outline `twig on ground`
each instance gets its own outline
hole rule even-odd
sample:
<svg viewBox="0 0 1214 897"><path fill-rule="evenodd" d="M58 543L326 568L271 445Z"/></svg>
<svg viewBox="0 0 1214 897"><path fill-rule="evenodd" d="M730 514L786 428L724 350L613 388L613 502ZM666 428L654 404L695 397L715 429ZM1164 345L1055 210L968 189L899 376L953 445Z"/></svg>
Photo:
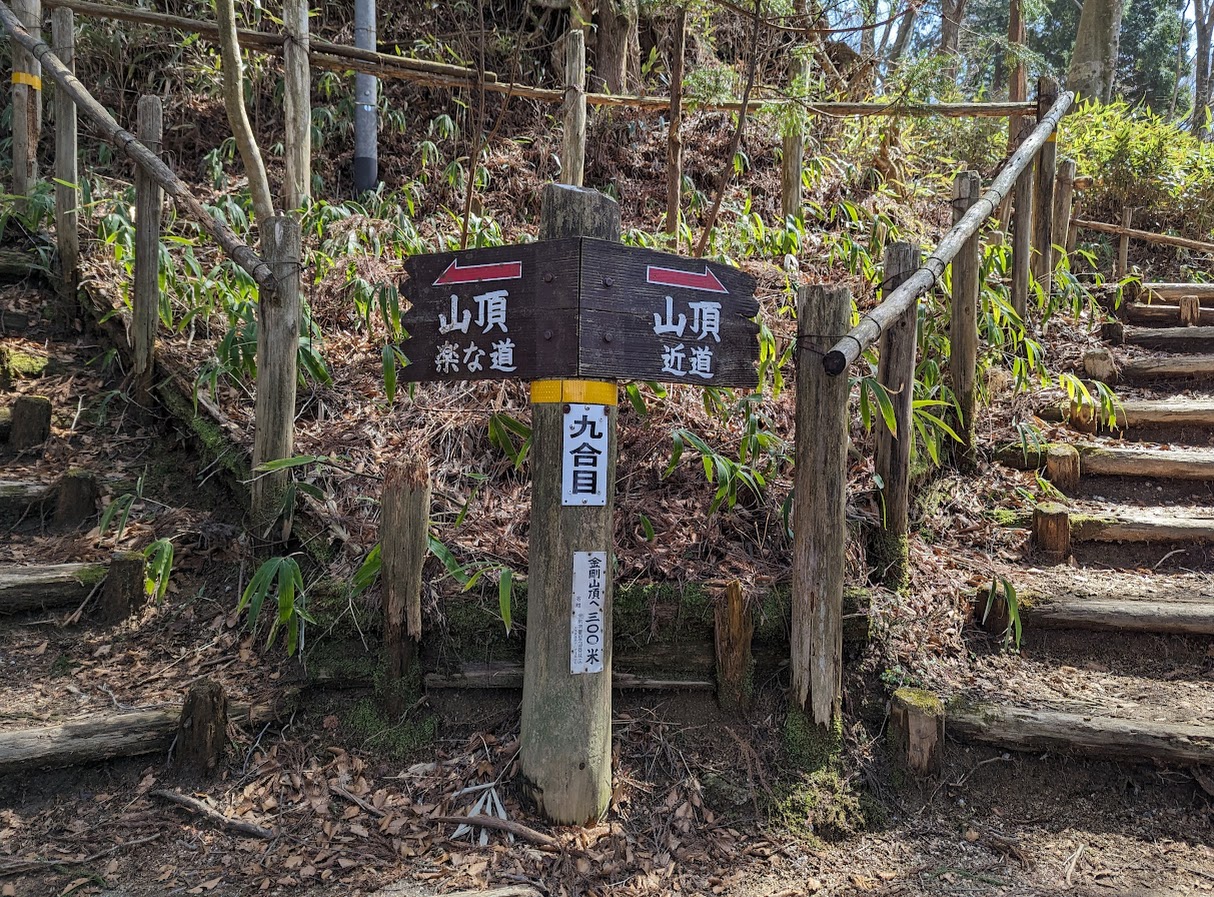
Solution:
<svg viewBox="0 0 1214 897"><path fill-rule="evenodd" d="M444 816L424 817L431 822L465 825L475 828L487 828L507 832L542 847L554 850L563 850L562 845L553 837L517 822L486 815L474 816Z"/></svg>
<svg viewBox="0 0 1214 897"><path fill-rule="evenodd" d="M220 826L242 834L270 840L276 836L272 830L251 823L229 817L199 800L167 789L157 789L148 793L174 803Z"/></svg>

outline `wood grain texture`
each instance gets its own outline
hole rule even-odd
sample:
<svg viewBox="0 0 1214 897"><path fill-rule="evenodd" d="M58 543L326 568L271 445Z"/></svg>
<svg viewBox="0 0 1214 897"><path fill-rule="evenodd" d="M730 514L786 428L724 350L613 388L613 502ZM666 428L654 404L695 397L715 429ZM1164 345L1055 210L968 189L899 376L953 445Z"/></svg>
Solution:
<svg viewBox="0 0 1214 897"><path fill-rule="evenodd" d="M1093 444L1080 444L1075 447L1080 456L1083 476L1116 476L1187 480L1214 482L1214 451L1195 449L1161 450L1128 445L1105 446Z"/></svg>
<svg viewBox="0 0 1214 897"><path fill-rule="evenodd" d="M217 771L222 762L227 742L227 700L222 685L214 680L204 679L192 684L187 691L178 720L176 742L174 746L174 765L195 779L209 778Z"/></svg>
<svg viewBox="0 0 1214 897"><path fill-rule="evenodd" d="M942 769L945 737L945 715L943 703L936 695L922 689L903 687L895 691L890 700L890 739L894 746L898 757L910 772L918 776L938 775Z"/></svg>
<svg viewBox="0 0 1214 897"><path fill-rule="evenodd" d="M1056 140L1047 140L1038 153L1036 163L1034 197L1032 274L1046 296L1050 295L1052 285L1054 188L1056 173L1057 145ZM1038 81L1038 121L1042 121L1056 100L1059 90L1058 81L1048 76L1042 76Z"/></svg>
<svg viewBox="0 0 1214 897"><path fill-rule="evenodd" d="M714 644L716 659L718 704L726 712L741 712L749 707L753 693L754 661L752 651L752 640L754 632L754 616L746 601L740 581L734 580L727 585L723 601L718 601L714 607Z"/></svg>
<svg viewBox="0 0 1214 897"><path fill-rule="evenodd" d="M917 345L917 306L913 304L905 309L900 317L883 333L880 341L878 378L890 397L896 432L887 426L882 415L877 415L875 468L883 483L880 493L885 531L903 536L908 532L910 459L914 438L912 411L914 374ZM909 243L895 243L887 248L883 293L886 298L906 281L919 266L919 247Z"/></svg>
<svg viewBox="0 0 1214 897"><path fill-rule="evenodd" d="M1145 328L1126 326L1123 332L1124 343L1158 351L1175 352L1209 352L1214 349L1214 326L1191 326L1168 328Z"/></svg>
<svg viewBox="0 0 1214 897"><path fill-rule="evenodd" d="M8 445L11 450L20 452L34 449L47 441L51 434L52 406L51 400L43 396L21 395L13 402Z"/></svg>
<svg viewBox="0 0 1214 897"><path fill-rule="evenodd" d="M1014 227L1012 245L1012 262L1011 303L1014 309L1027 324L1028 317L1028 302L1030 286L1034 206L1035 156L1025 166L1015 181L1013 202L1014 206Z"/></svg>
<svg viewBox="0 0 1214 897"><path fill-rule="evenodd" d="M1201 514L1169 508L1161 511L1141 510L1077 518L1071 523L1071 541L1124 542L1195 542L1214 541L1214 514Z"/></svg>
<svg viewBox="0 0 1214 897"><path fill-rule="evenodd" d="M274 216L262 226L262 242L277 285L273 295L262 295L258 307L258 334L253 467L292 457L301 307L299 294L301 239L300 224L288 216ZM252 485L252 516L254 529L260 539L269 537L269 531L285 512L288 519L291 511L282 506L290 475L289 469L256 475Z"/></svg>
<svg viewBox="0 0 1214 897"><path fill-rule="evenodd" d="M12 192L17 198L13 203L19 211L25 209L27 196L33 191L39 176L37 151L41 129L41 117L42 100L41 91L26 83L11 83ZM37 35L41 28L41 0L13 0L13 13L30 33ZM23 73L37 78L41 76L41 67L37 57L22 46L13 45L12 50L13 73Z"/></svg>
<svg viewBox="0 0 1214 897"><path fill-rule="evenodd" d="M55 127L55 215L57 244L64 297L74 304L79 276L80 247L78 221L79 191L77 109L64 90L56 90L54 101ZM73 14L71 10L57 8L52 11L52 42L56 53L70 71L74 71L75 41Z"/></svg>
<svg viewBox="0 0 1214 897"><path fill-rule="evenodd" d="M665 232L677 236L681 205L682 169L682 104L684 69L684 59L686 52L686 6L679 6L675 13L670 54L670 79L671 89L667 145L667 204Z"/></svg>
<svg viewBox="0 0 1214 897"><path fill-rule="evenodd" d="M7 523L16 521L28 513L39 514L56 498L56 490L54 486L36 481L0 480L0 521Z"/></svg>
<svg viewBox="0 0 1214 897"><path fill-rule="evenodd" d="M1084 358L1085 370L1090 376L1111 383L1121 380L1135 382L1165 379L1196 378L1208 379L1214 377L1214 354L1204 354L1155 358L1137 359L1118 365L1112 364L1112 356L1106 349L1087 353Z"/></svg>
<svg viewBox="0 0 1214 897"><path fill-rule="evenodd" d="M1141 325L1179 325L1181 320L1179 304L1150 303L1152 304L1130 303L1123 307L1121 314L1126 323ZM1198 307L1197 319L1191 323L1199 325L1214 325L1214 308L1201 307L1199 297L1182 297L1177 298L1177 303L1189 299L1195 300Z"/></svg>
<svg viewBox="0 0 1214 897"><path fill-rule="evenodd" d="M797 109L783 123L781 171L781 208L783 220L803 215L803 165L805 130L805 115ZM788 63L789 73L789 97L805 97L808 91L809 71L808 61L804 53L794 51Z"/></svg>
<svg viewBox="0 0 1214 897"><path fill-rule="evenodd" d="M432 489L428 462L425 457L416 456L391 462L386 472L381 502L380 536L385 624L384 639L388 663L385 708L390 719L394 719L404 712L404 697L400 684L412 666L422 629L421 596L424 563L428 553L428 539Z"/></svg>
<svg viewBox="0 0 1214 897"><path fill-rule="evenodd" d="M70 563L66 564L31 566L0 566L0 615L80 605L105 577L107 568L105 564Z"/></svg>
<svg viewBox="0 0 1214 897"><path fill-rule="evenodd" d="M312 150L311 133L312 121L310 48L311 40L308 13L308 0L284 0L283 8L284 136L284 160L283 205L286 210L296 210L302 208L311 196L311 160Z"/></svg>
<svg viewBox="0 0 1214 897"><path fill-rule="evenodd" d="M135 254L133 284L132 342L136 402L145 409L150 405L152 380L154 373L154 355L160 303L159 266L163 193L155 178L142 168L137 168L135 174L136 201L135 208ZM163 113L160 97L146 94L138 102L138 137L151 153L160 157L163 135Z"/></svg>
<svg viewBox="0 0 1214 897"><path fill-rule="evenodd" d="M1049 448L1046 458L1046 467L1047 475L1052 485L1065 494L1073 493L1079 484L1081 473L1081 464L1079 451L1075 447L1068 445L1056 445Z"/></svg>
<svg viewBox="0 0 1214 897"><path fill-rule="evenodd" d="M839 712L841 696L844 568L847 532L845 516L849 384L846 378L828 376L817 359L847 330L853 304L847 287L806 286L800 290L797 309L796 404L796 428L793 519L791 660L792 702L820 726L831 726Z"/></svg>
<svg viewBox="0 0 1214 897"><path fill-rule="evenodd" d="M1053 250L1051 265L1056 265L1059 259L1059 252L1069 252L1070 224L1072 214L1076 163L1073 159L1064 159L1058 163L1053 198L1051 241L1053 245L1061 248Z"/></svg>
<svg viewBox="0 0 1214 897"><path fill-rule="evenodd" d="M1035 545L1049 556L1057 560L1065 559L1071 552L1071 530L1069 512L1065 506L1051 502L1036 505L1033 512L1033 538Z"/></svg>
<svg viewBox="0 0 1214 897"><path fill-rule="evenodd" d="M1140 301L1146 301L1173 300L1186 295L1197 295L1204 305L1214 301L1214 283L1187 283L1145 282L1140 287ZM1206 244L1208 251L1214 252L1214 243Z"/></svg>
<svg viewBox="0 0 1214 897"><path fill-rule="evenodd" d="M607 406L608 450L606 504L602 507L562 507L561 484L563 440L563 405L558 403L532 404L532 506L529 539L528 582L528 614L520 739L520 768L525 790L548 820L566 824L588 824L597 821L608 809L611 794L612 568L612 528L616 459L616 406ZM602 673L571 674L571 636L572 561L574 551L603 551L608 557L603 590L604 642ZM554 239L586 235L602 239L618 239L620 224L618 205L595 191L550 184L544 190L540 237Z"/></svg>
<svg viewBox="0 0 1214 897"><path fill-rule="evenodd" d="M1117 281L1124 279L1128 271L1129 234L1134 209L1126 207L1121 210L1121 226L1119 230L1118 251L1114 273L1114 277Z"/></svg>
<svg viewBox="0 0 1214 897"><path fill-rule="evenodd" d="M140 551L119 551L112 555L103 586L98 596L98 617L104 624L113 625L122 622L143 606L146 599L145 584L146 559Z"/></svg>
<svg viewBox="0 0 1214 897"><path fill-rule="evenodd" d="M1150 760L1179 764L1214 763L1214 725L1140 720L1101 715L1096 708L1066 710L1009 706L990 703L971 704L955 702L946 709L949 735L965 741L977 741L1013 750L1037 752L1051 750L1120 759Z"/></svg>
<svg viewBox="0 0 1214 897"><path fill-rule="evenodd" d="M585 33L580 27L573 27L567 33L565 39L565 67L566 73L565 98L561 111L563 126L561 150L561 183L579 187L583 184L585 160L587 116L586 111L586 64Z"/></svg>
<svg viewBox="0 0 1214 897"><path fill-rule="evenodd" d="M966 242L953 259L951 284L950 353L949 365L952 385L959 409L957 432L962 439L957 453L962 469L971 470L976 466L974 440L974 419L977 407L978 308L981 242L981 236L976 232ZM954 179L952 209L953 223L957 224L980 197L981 181L977 171L963 171Z"/></svg>

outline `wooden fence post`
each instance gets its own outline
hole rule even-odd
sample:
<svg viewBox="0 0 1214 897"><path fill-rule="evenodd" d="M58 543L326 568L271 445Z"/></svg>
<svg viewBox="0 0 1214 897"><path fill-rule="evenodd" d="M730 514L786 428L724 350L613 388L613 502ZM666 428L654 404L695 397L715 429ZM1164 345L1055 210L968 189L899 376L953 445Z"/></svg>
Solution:
<svg viewBox="0 0 1214 897"><path fill-rule="evenodd" d="M966 242L952 262L950 337L950 368L953 391L958 403L960 417L958 433L962 441L957 456L961 469L973 470L976 464L974 444L974 417L976 410L976 383L977 369L979 280L981 261L981 236L976 232ZM954 180L952 210L955 225L981 196L981 181L977 171L962 171Z"/></svg>
<svg viewBox="0 0 1214 897"><path fill-rule="evenodd" d="M283 0L283 20L285 33L284 54L285 176L284 180L285 208L290 210L301 209L311 196L311 135L310 32L308 13L308 0Z"/></svg>
<svg viewBox="0 0 1214 897"><path fill-rule="evenodd" d="M803 170L805 115L801 109L794 109L784 124L782 139L782 183L781 200L782 216L785 221L790 217L802 216L803 192L802 184ZM789 61L789 95L795 99L804 99L808 89L809 68L807 58L795 50Z"/></svg>
<svg viewBox="0 0 1214 897"><path fill-rule="evenodd" d="M1032 272L1047 299L1052 289L1052 252L1054 199L1053 195L1056 170L1057 144L1057 128L1039 151L1036 162ZM1038 102L1037 122L1043 120L1058 98L1059 88L1058 82L1049 76L1042 76L1038 82Z"/></svg>
<svg viewBox="0 0 1214 897"><path fill-rule="evenodd" d="M389 721L399 718L405 712L403 680L413 663L422 628L421 607L422 572L427 554L431 499L429 466L425 458L415 456L391 463L386 472L382 494L380 536L385 624L384 640L387 657L387 681L384 690L384 709Z"/></svg>
<svg viewBox="0 0 1214 897"><path fill-rule="evenodd" d="M667 197L666 232L674 236L677 244L681 203L682 169L682 94L686 40L686 8L680 5L675 15L671 54L671 68L670 81L671 89L667 151Z"/></svg>
<svg viewBox="0 0 1214 897"><path fill-rule="evenodd" d="M877 415L875 469L882 482L878 496L883 526L872 533L870 564L879 580L895 591L903 588L908 581L909 569L908 545L909 515L910 459L914 436L912 418L913 387L917 341L917 314L918 302L912 304L881 334L879 346L879 379L891 401L896 432L891 432L882 415ZM919 267L920 249L916 244L901 242L887 248L882 294L886 297L911 276Z"/></svg>
<svg viewBox="0 0 1214 897"><path fill-rule="evenodd" d="M66 310L74 304L79 278L79 241L78 218L79 196L77 108L64 90L56 88L54 101L55 123L56 230L63 294L68 301L64 303ZM74 29L74 13L70 9L59 7L52 10L52 40L55 53L69 70L74 71L75 40Z"/></svg>
<svg viewBox="0 0 1214 897"><path fill-rule="evenodd" d="M754 686L753 678L754 670L752 647L754 627L754 614L747 605L740 581L734 579L726 587L724 600L715 604L714 611L714 643L716 666L718 705L727 712L740 712L750 707Z"/></svg>
<svg viewBox="0 0 1214 897"><path fill-rule="evenodd" d="M561 158L561 176L560 183L579 187L583 185L584 175L586 138L586 98L585 85L586 73L585 34L581 28L574 27L566 34L566 60L565 98L563 104L563 132Z"/></svg>
<svg viewBox="0 0 1214 897"><path fill-rule="evenodd" d="M18 212L23 212L27 206L25 198L33 191L38 179L37 151L41 130L41 66L37 59L14 40L10 44L13 67L11 95L12 144L13 158L13 194L20 198L14 201ZM13 0L13 12L32 35L39 36L42 16L41 0Z"/></svg>
<svg viewBox="0 0 1214 897"><path fill-rule="evenodd" d="M133 363L135 402L145 409L150 406L154 366L154 351L157 325L159 320L160 289L158 279L163 193L157 181L137 164L135 174L136 200L135 216L136 238L133 289ZM163 117L161 99L153 95L144 95L138 101L138 139L159 158L162 149Z"/></svg>
<svg viewBox="0 0 1214 897"><path fill-rule="evenodd" d="M1059 259L1059 252L1067 252L1069 257L1071 244L1070 239L1070 222L1072 214L1074 183L1076 172L1076 162L1072 159L1063 159L1058 166L1054 195L1052 244L1061 248L1052 254L1052 265L1056 265Z"/></svg>
<svg viewBox="0 0 1214 897"><path fill-rule="evenodd" d="M842 665L842 611L847 530L844 510L846 506L849 378L827 375L819 357L849 330L852 302L848 288L813 285L802 288L798 298L796 374L796 432L794 473L791 668L793 709L811 716L815 725L831 728L840 710Z"/></svg>
<svg viewBox="0 0 1214 897"><path fill-rule="evenodd" d="M1128 262L1129 234L1124 232L1130 228L1132 223L1133 209L1127 207L1122 209L1121 224L1123 231L1119 236L1117 261L1114 274L1117 281L1124 279L1128 272Z"/></svg>
<svg viewBox="0 0 1214 897"><path fill-rule="evenodd" d="M258 330L254 449L253 467L292 456L300 318L300 272L301 232L299 223L289 216L272 216L260 229L265 258L273 273L277 288L273 294L261 293L258 311ZM252 518L256 538L278 540L269 532L281 516L289 521L291 509L282 507L290 476L288 469L267 473L254 473L252 488Z"/></svg>
<svg viewBox="0 0 1214 897"><path fill-rule="evenodd" d="M1032 250L1033 222L1033 205L1035 160L1027 165L1017 179L1014 188L1014 228L1012 250L1012 275L1011 298L1012 306L1028 327L1028 298L1030 283L1030 262ZM1031 128L1032 124L1026 121L1025 130ZM1026 133L1022 129L1022 140Z"/></svg>
<svg viewBox="0 0 1214 897"><path fill-rule="evenodd" d="M521 770L526 790L546 818L556 823L585 824L597 821L608 809L611 793L611 613L612 521L616 451L617 384L597 381L541 381L532 384L532 500L529 543L527 629L521 724ZM596 191L550 184L543 193L540 240L584 236L616 241L620 240L620 212L614 200ZM607 441L603 506L563 505L562 479L566 410L574 417L575 406L582 406L583 429ZM579 646L589 646L592 625L602 653L580 652L579 666L573 664L573 626L579 627ZM573 607L575 587L581 600Z"/></svg>

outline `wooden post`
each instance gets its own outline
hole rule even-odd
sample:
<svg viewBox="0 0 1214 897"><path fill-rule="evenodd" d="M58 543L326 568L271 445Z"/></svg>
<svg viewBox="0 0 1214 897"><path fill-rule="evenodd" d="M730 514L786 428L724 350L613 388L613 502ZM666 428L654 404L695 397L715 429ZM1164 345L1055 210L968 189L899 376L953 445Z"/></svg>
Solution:
<svg viewBox="0 0 1214 897"><path fill-rule="evenodd" d="M897 756L911 773L920 776L938 775L941 770L944 746L945 714L943 704L937 695L922 689L903 687L893 693L890 708L890 738Z"/></svg>
<svg viewBox="0 0 1214 897"><path fill-rule="evenodd" d="M1079 396L1071 402L1069 411L1068 422L1072 429L1085 434L1095 434L1099 428L1100 423L1097 404L1092 401Z"/></svg>
<svg viewBox="0 0 1214 897"><path fill-rule="evenodd" d="M422 571L427 554L431 499L431 485L427 459L415 456L391 463L386 473L382 495L380 536L385 624L384 640L387 657L387 682L384 691L384 709L389 720L396 720L406 711L403 680L413 664L422 627L421 608Z"/></svg>
<svg viewBox="0 0 1214 897"><path fill-rule="evenodd" d="M1008 85L1008 98L1010 102L1021 102L1027 99L1027 83L1024 65L1018 54L1022 52L1026 39L1025 25L1022 7L1022 0L1010 0L1009 7L1008 43L1010 48L1015 48L1016 52L1008 54L1010 66ZM1024 118L1014 116L1009 119L1008 148L1010 153L1019 141Z"/></svg>
<svg viewBox="0 0 1214 897"><path fill-rule="evenodd" d="M1080 456L1078 451L1073 445L1054 445L1049 448L1046 457L1046 471L1051 484L1064 494L1072 494L1079 484L1080 478Z"/></svg>
<svg viewBox="0 0 1214 897"><path fill-rule="evenodd" d="M13 194L19 198L13 203L20 214L26 209L26 197L32 193L38 179L37 151L41 130L41 66L38 59L13 40L10 44L12 59L12 106ZM41 32L41 0L13 0L13 11L28 32L36 36Z"/></svg>
<svg viewBox="0 0 1214 897"><path fill-rule="evenodd" d="M300 321L299 268L301 245L300 224L288 216L274 216L261 228L263 252L277 282L274 295L261 294L258 312L257 372L255 410L254 467L275 460L288 458L292 456ZM289 470L256 474L252 486L252 518L257 538L272 538L269 531L281 516L289 522L291 509L282 506L289 480Z"/></svg>
<svg viewBox="0 0 1214 897"><path fill-rule="evenodd" d="M521 723L520 765L526 790L546 818L559 824L595 823L608 809L611 793L611 610L612 524L616 447L617 384L592 381L543 381L532 384L532 505L529 544L527 631ZM565 408L572 404L600 406L606 422L607 457L604 506L588 507L562 505L562 472ZM620 237L619 205L598 191L549 184L544 190L540 231L541 241L579 236L618 241ZM573 624L586 623L594 613L601 613L601 655L582 665L597 671L572 671ZM586 598L580 618L572 615L575 562L584 580L577 587L589 589L589 577L598 583L595 596ZM601 599L601 611L594 606L593 598Z"/></svg>
<svg viewBox="0 0 1214 897"><path fill-rule="evenodd" d="M847 287L813 285L801 288L798 299L797 323L795 467L794 472L791 668L793 709L808 715L818 727L833 727L841 707L843 589L847 531L844 510L846 506L849 384L847 378L827 376L819 359L849 328L852 305L850 291Z"/></svg>
<svg viewBox="0 0 1214 897"><path fill-rule="evenodd" d="M1121 224L1123 231L1119 237L1117 262L1114 274L1116 280L1121 281L1127 276L1128 266L1129 234L1124 232L1131 227L1133 212L1132 208L1127 207L1122 209Z"/></svg>
<svg viewBox="0 0 1214 897"><path fill-rule="evenodd" d="M51 431L52 403L48 397L23 395L15 400L12 406L8 445L12 451L26 451L42 444L49 439Z"/></svg>
<svg viewBox="0 0 1214 897"><path fill-rule="evenodd" d="M720 707L727 712L743 711L749 707L753 693L753 677L754 665L752 651L754 624L753 614L747 606L740 582L734 579L726 586L725 599L714 606L714 639L717 679L717 696Z"/></svg>
<svg viewBox="0 0 1214 897"><path fill-rule="evenodd" d="M1109 384L1115 383L1118 378L1118 366L1111 352L1107 348L1102 347L1086 352L1083 361L1085 373L1091 378Z"/></svg>
<svg viewBox="0 0 1214 897"><path fill-rule="evenodd" d="M1045 503L1035 506L1033 521L1033 537L1036 545L1055 561L1065 560L1070 554L1070 545L1071 541L1068 510L1063 506L1055 503Z"/></svg>
<svg viewBox="0 0 1214 897"><path fill-rule="evenodd" d="M174 765L193 777L208 779L218 770L223 758L227 741L227 701L222 685L210 679L203 679L191 685L185 697L177 729Z"/></svg>
<svg viewBox="0 0 1214 897"><path fill-rule="evenodd" d="M1048 298L1052 289L1052 244L1053 238L1054 184L1056 171L1057 133L1056 128L1039 152L1036 161L1032 272L1044 295ZM1058 82L1049 76L1042 76L1038 82L1038 105L1037 122L1043 120L1058 98L1059 88Z"/></svg>
<svg viewBox="0 0 1214 897"><path fill-rule="evenodd" d="M686 8L681 6L676 10L670 64L670 83L671 89L667 151L667 197L666 232L674 236L677 245L681 204L682 166L682 95L686 41Z"/></svg>
<svg viewBox="0 0 1214 897"><path fill-rule="evenodd" d="M1030 286L1030 263L1032 248L1033 222L1033 205L1035 160L1025 167L1015 182L1014 193L1014 227L1012 251L1012 276L1011 299L1012 305L1027 327L1028 319L1028 298ZM1026 128L1031 126L1026 122Z"/></svg>
<svg viewBox="0 0 1214 897"><path fill-rule="evenodd" d="M140 551L121 551L113 554L99 598L99 617L103 623L111 625L119 623L126 619L142 606L146 597L145 586L145 557Z"/></svg>
<svg viewBox="0 0 1214 897"><path fill-rule="evenodd" d="M1121 321L1107 321L1101 325L1101 338L1106 342L1112 345L1122 345L1125 341L1125 324Z"/></svg>
<svg viewBox="0 0 1214 897"><path fill-rule="evenodd" d="M97 500L100 494L96 476L91 472L83 469L73 468L60 478L57 485L57 502L54 517L54 523L57 528L73 529L95 516Z"/></svg>
<svg viewBox="0 0 1214 897"><path fill-rule="evenodd" d="M878 496L883 526L872 533L870 565L878 579L895 591L906 586L909 573L908 543L910 458L914 437L911 415L917 338L917 303L913 303L880 335L878 380L887 391L893 407L896 434L887 427L882 416L877 416L875 469L882 482ZM918 245L903 242L892 244L887 250L882 293L887 296L914 273L919 264L920 252Z"/></svg>
<svg viewBox="0 0 1214 897"><path fill-rule="evenodd" d="M1074 185L1076 170L1076 162L1072 159L1063 159L1058 166L1054 193L1052 245L1061 247L1052 254L1052 264L1056 265L1059 259L1059 252L1070 252L1070 223L1072 212Z"/></svg>
<svg viewBox="0 0 1214 897"><path fill-rule="evenodd" d="M310 31L308 15L308 0L283 0L283 21L285 34L284 55L285 176L284 181L284 205L287 210L301 209L311 196L311 138Z"/></svg>
<svg viewBox="0 0 1214 897"><path fill-rule="evenodd" d="M784 126L782 138L782 180L781 203L783 219L803 216L803 169L805 114L798 108L794 108ZM789 96L794 99L804 99L808 90L809 67L806 56L801 52L794 50L789 62Z"/></svg>
<svg viewBox="0 0 1214 897"><path fill-rule="evenodd" d="M54 102L55 122L56 231L63 295L68 301L63 304L66 310L74 303L79 280L79 238L78 221L79 193L77 112L75 104L63 89L56 89ZM69 70L74 71L75 39L74 30L74 13L70 9L59 7L52 10L52 40L55 53Z"/></svg>
<svg viewBox="0 0 1214 897"><path fill-rule="evenodd" d="M586 99L585 84L586 72L585 35L582 29L574 27L566 35L566 60L565 99L562 107L564 124L561 157L561 184L582 187L584 176L586 137Z"/></svg>
<svg viewBox="0 0 1214 897"><path fill-rule="evenodd" d="M1179 322L1181 326L1197 326L1200 324L1201 316L1200 298L1196 295L1180 296L1178 300L1179 306Z"/></svg>
<svg viewBox="0 0 1214 897"><path fill-rule="evenodd" d="M137 404L146 410L150 406L153 375L156 331L159 320L160 289L158 279L163 193L158 183L141 166L136 166L135 176L136 196L135 223L136 228L133 297L133 351L134 397ZM163 117L160 97L145 94L138 101L138 138L149 150L159 157L162 149Z"/></svg>
<svg viewBox="0 0 1214 897"><path fill-rule="evenodd" d="M958 434L962 440L957 456L961 469L972 471L976 465L974 438L974 418L976 410L976 380L977 374L979 281L981 262L981 236L976 232L964 245L952 262L950 340L950 368L953 391L958 403L960 416ZM976 171L959 172L954 182L952 210L955 225L982 194L980 178Z"/></svg>

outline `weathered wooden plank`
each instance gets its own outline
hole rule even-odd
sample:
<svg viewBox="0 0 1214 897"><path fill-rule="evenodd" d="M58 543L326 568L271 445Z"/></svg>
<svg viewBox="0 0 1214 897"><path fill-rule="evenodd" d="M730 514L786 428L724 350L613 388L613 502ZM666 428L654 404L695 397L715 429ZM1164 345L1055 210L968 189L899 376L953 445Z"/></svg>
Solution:
<svg viewBox="0 0 1214 897"><path fill-rule="evenodd" d="M31 512L38 513L49 508L56 495L56 490L53 485L32 481L0 480L0 521L11 522Z"/></svg>
<svg viewBox="0 0 1214 897"><path fill-rule="evenodd" d="M524 669L521 664L510 662L464 663L458 669L448 672L434 672L425 674L424 681L427 688L444 689L483 688L488 689L522 689ZM617 690L679 690L711 692L716 689L716 683L710 679L659 678L612 670L612 689Z"/></svg>
<svg viewBox="0 0 1214 897"><path fill-rule="evenodd" d="M1192 378L1214 378L1214 354L1206 354L1139 359L1118 364L1108 350L1100 348L1084 355L1085 371L1089 376L1107 383L1114 383L1119 381L1134 382L1157 380Z"/></svg>
<svg viewBox="0 0 1214 897"><path fill-rule="evenodd" d="M1134 446L1104 446L1093 444L1077 444L1081 459L1081 472L1083 476L1122 476L1146 478L1214 481L1214 451L1191 449L1166 450L1145 448Z"/></svg>
<svg viewBox="0 0 1214 897"><path fill-rule="evenodd" d="M1214 326L1197 326L1166 328L1145 328L1126 326L1123 332L1124 343L1160 351L1177 352L1208 352L1214 348Z"/></svg>
<svg viewBox="0 0 1214 897"><path fill-rule="evenodd" d="M1163 300L1173 300L1188 295L1195 295L1205 304L1214 302L1214 283L1180 283L1158 282L1143 282L1139 290L1142 299L1152 302ZM1206 244L1213 252L1214 244Z"/></svg>
<svg viewBox="0 0 1214 897"><path fill-rule="evenodd" d="M1038 752L1049 750L1078 753L1114 759L1149 760L1180 764L1214 763L1214 725L1129 719L1100 714L1092 708L1061 709L1020 707L988 703L971 703L956 701L947 707L947 729L950 737L986 743L1012 750Z"/></svg>
<svg viewBox="0 0 1214 897"><path fill-rule="evenodd" d="M76 605L84 601L98 584L104 580L107 572L107 564L72 563L40 566L0 566L0 614L11 614Z"/></svg>
<svg viewBox="0 0 1214 897"><path fill-rule="evenodd" d="M1073 541L1122 542L1177 542L1214 540L1214 513L1200 514L1174 509L1161 509L1156 511L1142 510L1132 513L1127 511L1116 514L1071 515L1071 537Z"/></svg>
<svg viewBox="0 0 1214 897"><path fill-rule="evenodd" d="M1157 303L1129 303L1123 306L1121 316L1127 323L1142 325L1178 325L1180 321L1180 305ZM1214 325L1214 308L1200 308L1198 324L1203 325Z"/></svg>

